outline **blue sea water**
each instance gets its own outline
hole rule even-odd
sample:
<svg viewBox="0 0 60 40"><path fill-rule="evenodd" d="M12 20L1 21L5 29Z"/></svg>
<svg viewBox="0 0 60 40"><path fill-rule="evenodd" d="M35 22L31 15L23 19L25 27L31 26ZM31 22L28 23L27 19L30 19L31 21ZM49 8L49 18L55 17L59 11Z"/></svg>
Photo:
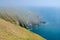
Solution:
<svg viewBox="0 0 60 40"><path fill-rule="evenodd" d="M36 29L35 29L30 30L40 35L48 40L60 40L60 8L48 7L43 7L39 8L35 7L36 8L32 7L30 8L29 9L29 10L36 13L43 18L42 19L42 20L47 22L47 24L45 25L41 25Z"/></svg>

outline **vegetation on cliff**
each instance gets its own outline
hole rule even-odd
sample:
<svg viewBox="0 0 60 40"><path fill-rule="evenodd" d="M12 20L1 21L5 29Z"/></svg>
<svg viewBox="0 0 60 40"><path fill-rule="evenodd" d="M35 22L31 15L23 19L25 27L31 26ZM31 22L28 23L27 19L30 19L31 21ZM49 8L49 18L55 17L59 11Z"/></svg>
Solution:
<svg viewBox="0 0 60 40"><path fill-rule="evenodd" d="M38 35L31 32L27 30L26 29L19 26L11 23L0 18L0 40L45 40L43 37L39 36Z"/></svg>

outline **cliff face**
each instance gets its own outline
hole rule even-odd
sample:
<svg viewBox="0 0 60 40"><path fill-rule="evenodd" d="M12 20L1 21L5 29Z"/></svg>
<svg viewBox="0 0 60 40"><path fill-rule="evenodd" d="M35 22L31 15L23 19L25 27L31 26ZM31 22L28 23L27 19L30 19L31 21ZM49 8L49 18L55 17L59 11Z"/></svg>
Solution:
<svg viewBox="0 0 60 40"><path fill-rule="evenodd" d="M0 40L47 40L42 37L29 31L24 28L21 27L16 24L13 24L0 18Z"/></svg>

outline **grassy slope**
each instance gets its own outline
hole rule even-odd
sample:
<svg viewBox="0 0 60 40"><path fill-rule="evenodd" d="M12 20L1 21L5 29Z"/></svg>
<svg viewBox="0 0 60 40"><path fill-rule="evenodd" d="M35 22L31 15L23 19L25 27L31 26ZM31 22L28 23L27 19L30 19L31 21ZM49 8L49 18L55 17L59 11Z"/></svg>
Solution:
<svg viewBox="0 0 60 40"><path fill-rule="evenodd" d="M19 26L11 23L2 19L0 19L0 40L46 40L40 36L38 36L38 35L31 32L27 30L26 29Z"/></svg>

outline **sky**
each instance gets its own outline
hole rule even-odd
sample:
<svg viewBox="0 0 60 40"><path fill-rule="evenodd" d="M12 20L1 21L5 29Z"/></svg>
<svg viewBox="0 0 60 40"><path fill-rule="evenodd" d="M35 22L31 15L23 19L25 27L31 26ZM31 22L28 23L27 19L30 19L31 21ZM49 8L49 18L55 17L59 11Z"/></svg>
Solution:
<svg viewBox="0 0 60 40"><path fill-rule="evenodd" d="M60 0L0 0L0 6L4 6L11 7L30 7L28 6L35 7L42 7L40 6L46 7L44 6L48 7L52 6L50 7L60 7Z"/></svg>

